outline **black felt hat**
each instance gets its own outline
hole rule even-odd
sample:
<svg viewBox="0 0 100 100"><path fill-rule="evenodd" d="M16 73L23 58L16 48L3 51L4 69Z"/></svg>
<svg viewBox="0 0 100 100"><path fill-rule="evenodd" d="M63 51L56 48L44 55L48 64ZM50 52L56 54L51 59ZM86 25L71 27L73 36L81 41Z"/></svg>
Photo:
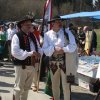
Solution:
<svg viewBox="0 0 100 100"><path fill-rule="evenodd" d="M60 16L56 15L57 16L54 16L51 20L47 22L49 24L56 21L57 20L63 20Z"/></svg>
<svg viewBox="0 0 100 100"><path fill-rule="evenodd" d="M21 28L21 24L25 22L25 21L29 21L33 22L34 20L35 19L31 16L27 15L25 16L18 21L17 24L18 28Z"/></svg>

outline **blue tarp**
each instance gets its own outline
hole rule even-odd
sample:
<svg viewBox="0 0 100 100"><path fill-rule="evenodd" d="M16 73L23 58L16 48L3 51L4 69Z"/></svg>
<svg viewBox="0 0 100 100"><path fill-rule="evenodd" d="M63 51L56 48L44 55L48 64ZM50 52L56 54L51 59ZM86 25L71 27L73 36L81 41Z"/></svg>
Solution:
<svg viewBox="0 0 100 100"><path fill-rule="evenodd" d="M92 18L99 20L100 20L100 16L95 16Z"/></svg>
<svg viewBox="0 0 100 100"><path fill-rule="evenodd" d="M66 19L76 18L83 17L88 17L98 19L100 19L100 11L95 11L91 12L82 12L71 14L61 16L61 18Z"/></svg>

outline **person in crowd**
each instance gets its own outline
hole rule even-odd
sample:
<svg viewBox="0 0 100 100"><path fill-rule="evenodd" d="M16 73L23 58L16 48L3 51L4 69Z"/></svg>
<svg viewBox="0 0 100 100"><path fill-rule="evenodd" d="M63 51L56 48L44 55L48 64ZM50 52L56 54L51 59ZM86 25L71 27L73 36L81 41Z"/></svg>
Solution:
<svg viewBox="0 0 100 100"><path fill-rule="evenodd" d="M40 80L43 81L46 75L46 66L48 61L48 57L45 56L45 54L43 54L41 63L41 67L40 76ZM36 23L32 23L34 27L34 33L38 40L42 48L43 42L43 37L41 35L41 30L42 32L41 27L42 29L41 25L40 25Z"/></svg>
<svg viewBox="0 0 100 100"><path fill-rule="evenodd" d="M31 87L34 92L37 91L37 86L39 71L38 73L39 67L39 63L35 63L34 71L34 75L33 82ZM34 21L32 24L31 30L30 28L30 31L35 37L39 44L40 46L40 32L38 30L38 23L37 25Z"/></svg>
<svg viewBox="0 0 100 100"><path fill-rule="evenodd" d="M100 51L93 51L93 53L92 54L100 56Z"/></svg>
<svg viewBox="0 0 100 100"><path fill-rule="evenodd" d="M78 30L76 26L73 25L75 24L70 23L69 26L69 30L71 31L75 38L77 45L79 45L79 41L78 34Z"/></svg>
<svg viewBox="0 0 100 100"><path fill-rule="evenodd" d="M38 24L34 22L33 24L32 22L34 33L36 37L40 44L40 31L38 29L39 24L38 26Z"/></svg>
<svg viewBox="0 0 100 100"><path fill-rule="evenodd" d="M37 24L39 23L33 22L32 25L33 25L33 29L32 29L34 34L39 42L39 43L42 48L43 42L43 37L41 35L41 25ZM43 80L46 75L46 63L47 65L46 61L47 63L47 57L43 54L41 63L41 67L40 76L40 80L43 81ZM32 86L34 87L32 87L33 91L36 91L36 88L37 86L33 84ZM35 83L36 85L36 82L34 78ZM36 74L35 75L36 77ZM34 83L34 82L33 81L33 83Z"/></svg>
<svg viewBox="0 0 100 100"><path fill-rule="evenodd" d="M67 29L65 30L66 32L63 31L62 26L62 18L61 20L60 16L54 16L53 19L48 22L48 23L52 23L52 29L44 34L44 40L43 47L42 47L45 54L45 55L49 57L49 65L51 78L52 84L52 90L54 99L52 100L60 100L60 78L61 76L61 81L63 89L64 96L64 100L70 100L70 89L69 84L66 79L67 76L71 73L73 74L75 71L74 64L72 67L70 66L71 62L72 61L69 61L70 56L66 56L66 54L72 54L77 48L77 47L74 36L73 35L70 30ZM75 59L73 61L77 60L72 57L71 59ZM66 57L66 61L65 59ZM70 64L68 63L70 62ZM71 69L69 68L71 67Z"/></svg>
<svg viewBox="0 0 100 100"><path fill-rule="evenodd" d="M41 25L38 24L34 22L33 24L32 22L34 33L41 46L42 46L43 42L43 37L41 35Z"/></svg>
<svg viewBox="0 0 100 100"><path fill-rule="evenodd" d="M11 42L13 36L15 36L13 35L17 33L17 30L15 28L14 23L10 23L9 26L9 27L7 31L7 37L8 49L9 55L8 53L9 57L9 61L11 61Z"/></svg>
<svg viewBox="0 0 100 100"><path fill-rule="evenodd" d="M33 81L34 72L34 68L36 63L39 62L40 57L42 53L42 49L41 49L37 40L33 33L30 32L30 30L32 26L32 22L33 20L29 16L25 16L22 20L19 21L17 25L18 25L19 29L20 29L19 32L14 35L12 39L11 46L11 52L13 57L13 61L15 69L15 79L14 94L13 99L16 100L27 100L28 95L28 91L31 87L31 85Z"/></svg>
<svg viewBox="0 0 100 100"><path fill-rule="evenodd" d="M86 36L85 43L85 48L84 48L87 55L91 55L93 51L96 51L97 45L97 36L95 31L88 26L85 26L83 29L84 32Z"/></svg>
<svg viewBox="0 0 100 100"><path fill-rule="evenodd" d="M0 60L3 60L4 56L4 54L5 52L4 53L5 49L6 37L6 32L4 30L4 26L2 25L0 25Z"/></svg>
<svg viewBox="0 0 100 100"><path fill-rule="evenodd" d="M79 27L78 33L79 41L79 45L80 43L79 48L79 52L80 56L84 54L84 50L85 42L85 33L83 32L83 28L81 27Z"/></svg>

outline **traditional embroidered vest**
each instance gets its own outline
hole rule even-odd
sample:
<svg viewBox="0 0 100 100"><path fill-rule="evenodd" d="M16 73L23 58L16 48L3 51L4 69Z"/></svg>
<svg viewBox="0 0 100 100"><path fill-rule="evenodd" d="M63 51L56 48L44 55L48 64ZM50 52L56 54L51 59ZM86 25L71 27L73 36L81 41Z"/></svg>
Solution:
<svg viewBox="0 0 100 100"><path fill-rule="evenodd" d="M38 52L38 48L35 36L34 37L33 33L30 33L29 36L23 32L21 31L17 33L16 33L19 39L19 42L20 48L24 50L25 52L25 50L29 52L30 50L30 46L29 37L31 39L34 44L36 52ZM24 60L20 60L13 57L13 61L14 65L29 65L27 66L31 65L31 57L28 57Z"/></svg>

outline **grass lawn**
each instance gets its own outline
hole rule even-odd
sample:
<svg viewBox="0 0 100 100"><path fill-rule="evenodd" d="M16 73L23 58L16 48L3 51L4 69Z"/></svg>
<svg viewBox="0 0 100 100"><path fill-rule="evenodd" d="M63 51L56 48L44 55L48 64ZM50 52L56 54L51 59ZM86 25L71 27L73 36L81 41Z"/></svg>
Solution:
<svg viewBox="0 0 100 100"><path fill-rule="evenodd" d="M96 29L95 31L97 34L97 51L100 51L100 29Z"/></svg>

